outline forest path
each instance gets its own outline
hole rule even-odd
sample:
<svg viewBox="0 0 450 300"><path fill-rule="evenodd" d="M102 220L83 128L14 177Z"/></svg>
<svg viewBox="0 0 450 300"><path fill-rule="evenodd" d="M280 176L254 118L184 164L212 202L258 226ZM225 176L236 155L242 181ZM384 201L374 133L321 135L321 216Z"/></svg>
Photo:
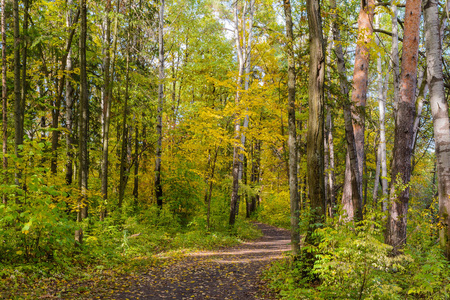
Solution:
<svg viewBox="0 0 450 300"><path fill-rule="evenodd" d="M117 299L174 299L178 300L187 299L216 299L220 300L231 299L241 300L252 299L272 299L271 294L264 294L264 283L260 278L261 272L272 262L283 258L283 252L290 250L290 236L289 231L264 224L256 223L264 235L255 241L247 242L234 247L215 251L204 251L189 253L179 260L169 263L162 267L153 267L144 273L132 279L133 283L126 291L116 292L112 298Z"/></svg>

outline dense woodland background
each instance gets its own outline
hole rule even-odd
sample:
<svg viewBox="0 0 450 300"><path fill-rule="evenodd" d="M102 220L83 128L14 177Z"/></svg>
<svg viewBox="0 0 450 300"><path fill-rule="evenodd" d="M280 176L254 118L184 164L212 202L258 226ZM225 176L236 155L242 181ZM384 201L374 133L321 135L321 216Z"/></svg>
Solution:
<svg viewBox="0 0 450 300"><path fill-rule="evenodd" d="M450 292L449 255L450 165L450 128L448 124L449 70L449 50L448 3L433 0L381 1L293 1L241 0L237 1L201 0L152 1L132 0L1 0L2 62L3 167L1 172L0 237L0 288L21 287L16 278L79 276L79 269L118 268L127 262L173 248L211 248L232 244L258 235L247 219L257 220L292 229L292 260L272 266L265 276L284 298L303 299L447 299Z"/></svg>

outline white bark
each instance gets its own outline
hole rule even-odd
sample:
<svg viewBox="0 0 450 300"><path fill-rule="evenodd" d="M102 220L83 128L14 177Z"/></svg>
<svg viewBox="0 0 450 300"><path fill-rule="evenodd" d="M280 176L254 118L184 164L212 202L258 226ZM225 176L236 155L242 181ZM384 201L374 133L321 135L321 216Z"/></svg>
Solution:
<svg viewBox="0 0 450 300"><path fill-rule="evenodd" d="M427 77L430 93L430 103L433 119L433 123L435 142L436 162L438 177L439 207L440 220L443 224L440 234L441 245L444 247L447 258L450 257L450 193L450 126L447 102L445 98L442 57L442 48L439 24L438 5L438 0L427 0L424 6L425 40L427 63Z"/></svg>
<svg viewBox="0 0 450 300"><path fill-rule="evenodd" d="M379 153L379 157L381 172L382 193L384 200L383 199L382 209L384 212L387 208L386 202L387 198L386 197L388 193L387 170L386 145L385 122L386 100L386 93L387 85L383 85L382 62L381 53L378 54L377 66L378 78L377 77L378 85L378 95L379 117L380 134ZM376 27L379 27L379 15L376 15ZM376 183L378 186L378 178L376 178L377 182ZM376 189L374 192L374 197L376 194ZM378 45L380 42L377 38Z"/></svg>

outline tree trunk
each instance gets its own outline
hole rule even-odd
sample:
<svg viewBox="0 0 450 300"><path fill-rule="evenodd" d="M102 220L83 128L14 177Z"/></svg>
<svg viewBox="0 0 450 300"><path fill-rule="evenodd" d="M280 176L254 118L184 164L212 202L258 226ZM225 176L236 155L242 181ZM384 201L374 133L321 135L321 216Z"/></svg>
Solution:
<svg viewBox="0 0 450 300"><path fill-rule="evenodd" d="M355 181L352 185L352 200L354 207L353 211L356 212L358 219L362 220L362 212L363 202L362 204L364 153L365 110L367 94L368 82L369 55L368 46L371 40L373 30L372 25L374 10L374 4L373 0L366 1L362 0L358 20L358 42L356 46L354 71L353 76L352 107L352 119L354 139L356 155L356 160L357 172L352 172L352 177L355 176ZM350 146L350 162L352 162L352 146ZM349 220L354 217L347 212ZM353 195L357 189L358 196ZM351 134L349 131L347 135Z"/></svg>
<svg viewBox="0 0 450 300"><path fill-rule="evenodd" d="M73 147L73 108L74 102L73 97L74 93L74 89L70 80L66 80L66 85L65 95L66 103L66 127L67 131L66 140L67 158L66 165L66 173L65 177L67 185L71 185L73 180L73 162L74 158ZM69 73L73 70L72 57L72 51L70 48L67 54L66 69ZM72 19L72 11L71 9L67 12L66 23L67 28L71 28L73 24ZM73 0L68 0L67 4L69 8L73 5Z"/></svg>
<svg viewBox="0 0 450 300"><path fill-rule="evenodd" d="M394 117L395 121L397 117L398 103L399 99L400 81L400 68L399 57L398 34L398 16L397 7L394 1L391 6L392 37L391 56L392 65L393 71L393 88L394 94L393 99Z"/></svg>
<svg viewBox="0 0 450 300"><path fill-rule="evenodd" d="M207 198L207 229L210 230L210 216L211 206L211 202L213 187L213 183L215 172L216 163L219 150L219 146L218 146L216 147L215 148L215 152L214 157L211 163L211 173L209 179L209 188L206 196Z"/></svg>
<svg viewBox="0 0 450 300"><path fill-rule="evenodd" d="M362 219L362 182L360 181L358 157L357 152L353 125L349 101L348 97L349 91L346 72L344 56L341 44L340 31L340 25L338 21L338 17L335 13L333 20L333 37L335 41L335 52L337 59L337 67L339 76L341 100L343 104L345 126L348 158L346 158L346 166L344 186L342 200L343 207L346 212L346 216L345 221L352 221L356 215L358 219ZM333 0L330 2L332 9L336 7L336 2Z"/></svg>
<svg viewBox="0 0 450 300"><path fill-rule="evenodd" d="M62 74L63 74L59 80L57 87L57 91L56 100L52 104L52 123L51 128L53 129L51 143L52 141L51 173L56 175L57 171L57 152L59 140L59 136L60 132L58 128L59 122L60 109L61 105L65 82L66 75L65 74L67 62L67 57L71 51L71 47L73 38L75 32L75 28L72 28L69 33L65 47L65 51L61 59L61 70ZM79 10L74 22L77 23L79 15Z"/></svg>
<svg viewBox="0 0 450 300"><path fill-rule="evenodd" d="M120 165L119 188L119 193L118 208L121 209L122 207L126 185L128 180L128 174L129 168L127 160L128 136L127 116L129 112L128 113L129 90L129 70L130 48L129 42L128 40L127 50L126 73L125 102L124 102L122 122L122 133L121 137L122 139L122 143Z"/></svg>
<svg viewBox="0 0 450 300"><path fill-rule="evenodd" d="M407 215L409 196L409 184L411 172L411 164L415 102L419 38L419 30L421 11L421 0L406 0L404 31L403 48L401 71L400 92L395 132L394 149L394 156L391 173L390 203L387 228L385 237L386 243L394 247L393 254L398 256L400 248L406 243L406 231Z"/></svg>
<svg viewBox="0 0 450 300"><path fill-rule="evenodd" d="M158 139L157 144L156 150L155 169L155 194L158 207L161 209L163 204L163 194L161 180L161 164L162 142L162 117L163 111L164 89L164 80L165 78L164 67L164 10L165 0L161 0L159 15L159 31L158 35L159 39L159 82L158 97L157 120L156 131Z"/></svg>
<svg viewBox="0 0 450 300"><path fill-rule="evenodd" d="M334 148L333 127L332 114L332 110L331 106L327 103L326 108L325 106L327 112L326 117L325 130L324 145L326 154L325 157L325 168L326 172L325 176L327 208L328 215L332 218L334 214L335 204L335 193L334 189L335 179L334 167L335 169ZM333 44L332 41L332 34L329 38L329 43L327 47L327 65L331 67L331 53ZM331 75L330 68L328 68L327 76L327 80L331 85ZM332 99L331 91L328 89L327 94L329 103L331 103Z"/></svg>
<svg viewBox="0 0 450 300"><path fill-rule="evenodd" d="M23 144L23 120L22 116L23 114L23 110L21 106L21 85L20 72L21 68L20 55L20 44L19 11L19 7L18 0L14 0L13 3L14 32L14 93L15 97L14 109L15 143L15 155L20 158L20 153L19 146ZM20 168L16 167L15 178L16 183L18 186L21 175Z"/></svg>
<svg viewBox="0 0 450 300"><path fill-rule="evenodd" d="M377 77L378 85L378 96L380 137L379 148L379 152L377 165L379 165L378 172L379 174L381 169L381 182L383 199L382 206L382 210L386 212L387 206L386 204L388 192L387 171L386 144L385 116L386 107L386 91L388 85L384 84L382 71L382 62L381 53L378 53L377 65L378 79ZM379 14L376 18L377 27L379 27ZM377 192L374 188L374 201L376 200ZM378 184L378 179L376 179L376 183ZM377 39L378 44L381 42Z"/></svg>
<svg viewBox="0 0 450 300"><path fill-rule="evenodd" d="M320 14L319 0L307 0L307 10L309 29L310 45L309 80L309 113L307 137L307 151L308 173L309 194L311 213L310 227L307 233L305 241L310 244L314 244L317 242L312 234L316 224L324 222L325 212L324 177L324 166L323 162L324 152L323 142L324 128L324 81L325 61L324 44L322 32L322 26Z"/></svg>
<svg viewBox="0 0 450 300"><path fill-rule="evenodd" d="M236 106L238 106L240 102L240 90L242 87L242 78L245 72L244 90L248 90L249 86L251 66L251 54L252 32L255 4L255 0L250 0L250 4L247 9L246 1L243 11L243 18L242 22L243 26L242 33L242 41L239 26L239 16L238 1L235 5L235 40L239 66L239 73L237 81ZM240 197L238 193L239 187L239 181L242 179L244 170L244 151L246 139L245 132L241 132L241 120L238 114L236 115L235 126L236 142L239 141L239 134L240 136L240 145L234 145L239 149L234 149L233 160L233 170L232 175L233 179L232 188L232 192L230 204L230 215L229 224L234 226L235 218L238 213ZM246 22L245 17L248 8L249 18L248 37L246 37ZM244 131L249 127L249 117L246 115L243 122L243 126ZM236 216L231 216L232 212Z"/></svg>
<svg viewBox="0 0 450 300"><path fill-rule="evenodd" d="M235 124L234 128L235 136L235 143L233 151L232 181L232 191L230 203L230 208L229 225L232 226L234 225L237 212L237 206L239 202L239 196L238 192L239 188L239 180L240 170L242 163L240 160L240 152L242 151L239 142L243 142L240 139L241 125L241 121L238 113L235 117ZM239 68L239 72L237 80L237 89L236 93L235 102L236 106L238 106L240 101L240 90L242 87L242 78L245 66L244 61L243 53L241 44L239 26L239 21L238 14L239 16L238 2L236 2L235 7L235 37L236 47L238 58Z"/></svg>
<svg viewBox="0 0 450 300"><path fill-rule="evenodd" d="M428 0L424 2L424 19L425 41L427 64L427 79L429 87L430 97L430 103L432 112L435 143L436 162L438 183L439 205L439 216L443 226L440 226L440 242L445 252L446 257L450 260L450 155L450 128L448 108L448 104L445 97L443 74L442 53L442 48L440 34L438 7L438 0Z"/></svg>
<svg viewBox="0 0 450 300"><path fill-rule="evenodd" d="M103 220L106 216L107 210L106 205L108 198L108 182L109 160L109 132L110 122L111 100L112 91L111 87L110 76L111 52L111 20L109 15L111 11L111 0L106 0L105 21L106 25L105 40L105 46L104 53L105 55L103 63L104 80L103 93L103 99L102 118L103 122L102 131L102 150L101 173L101 191L103 198L103 206L101 210L100 217Z"/></svg>
<svg viewBox="0 0 450 300"><path fill-rule="evenodd" d="M6 83L7 75L7 65L6 48L7 46L6 41L5 6L5 0L1 0L1 24L2 46L2 129L3 135L2 142L3 164L2 162L3 174L4 178L3 183L7 184L8 181L6 172L8 167L7 152L7 97L7 81ZM6 194L2 194L2 200L3 204L7 205L7 198Z"/></svg>
<svg viewBox="0 0 450 300"><path fill-rule="evenodd" d="M134 180L133 191L134 203L134 207L137 208L138 199L139 193L139 175L138 177L139 171L139 164L140 160L139 149L139 129L136 120L135 129L135 139L134 148L135 146L134 153L134 161L135 165L134 170Z"/></svg>
<svg viewBox="0 0 450 300"><path fill-rule="evenodd" d="M79 141L79 187L81 192L81 196L78 207L77 221L80 221L87 217L87 202L88 176L89 163L88 158L88 149L87 145L88 141L88 117L89 111L88 94L86 62L86 50L87 28L87 13L86 0L80 0L80 18L81 20L79 48L80 54L80 99L79 122L79 128L80 132L78 133Z"/></svg>
<svg viewBox="0 0 450 300"><path fill-rule="evenodd" d="M292 17L290 0L284 0L284 8L286 28L287 45L286 49L288 62L288 112L289 136L288 140L289 150L289 186L290 194L291 240L291 250L294 257L298 256L300 252L299 218L299 200L298 187L297 166L298 160L297 155L296 132L295 109L295 68L294 45L294 39Z"/></svg>
<svg viewBox="0 0 450 300"><path fill-rule="evenodd" d="M259 183L260 163L260 157L261 141L257 139L254 143L252 151L251 182L253 188L257 187ZM258 198L259 198L259 193L257 193L251 197L249 204L249 215L252 216L256 210Z"/></svg>

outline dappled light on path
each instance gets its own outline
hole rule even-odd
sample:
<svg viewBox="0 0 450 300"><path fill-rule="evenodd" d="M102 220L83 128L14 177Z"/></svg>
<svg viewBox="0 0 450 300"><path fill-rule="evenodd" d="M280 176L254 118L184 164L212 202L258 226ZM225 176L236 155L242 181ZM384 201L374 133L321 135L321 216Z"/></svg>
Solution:
<svg viewBox="0 0 450 300"><path fill-rule="evenodd" d="M172 261L166 256L160 257L165 263L165 267L153 267L145 273L133 278L134 284L129 290L116 295L115 299L216 299L220 300L231 299L273 299L270 295L262 293L264 285L260 278L261 272L272 262L286 257L286 252L290 250L290 240L288 231L263 224L257 224L264 234L261 238L253 242L245 242L235 247L214 251L201 251L184 254L182 258Z"/></svg>

